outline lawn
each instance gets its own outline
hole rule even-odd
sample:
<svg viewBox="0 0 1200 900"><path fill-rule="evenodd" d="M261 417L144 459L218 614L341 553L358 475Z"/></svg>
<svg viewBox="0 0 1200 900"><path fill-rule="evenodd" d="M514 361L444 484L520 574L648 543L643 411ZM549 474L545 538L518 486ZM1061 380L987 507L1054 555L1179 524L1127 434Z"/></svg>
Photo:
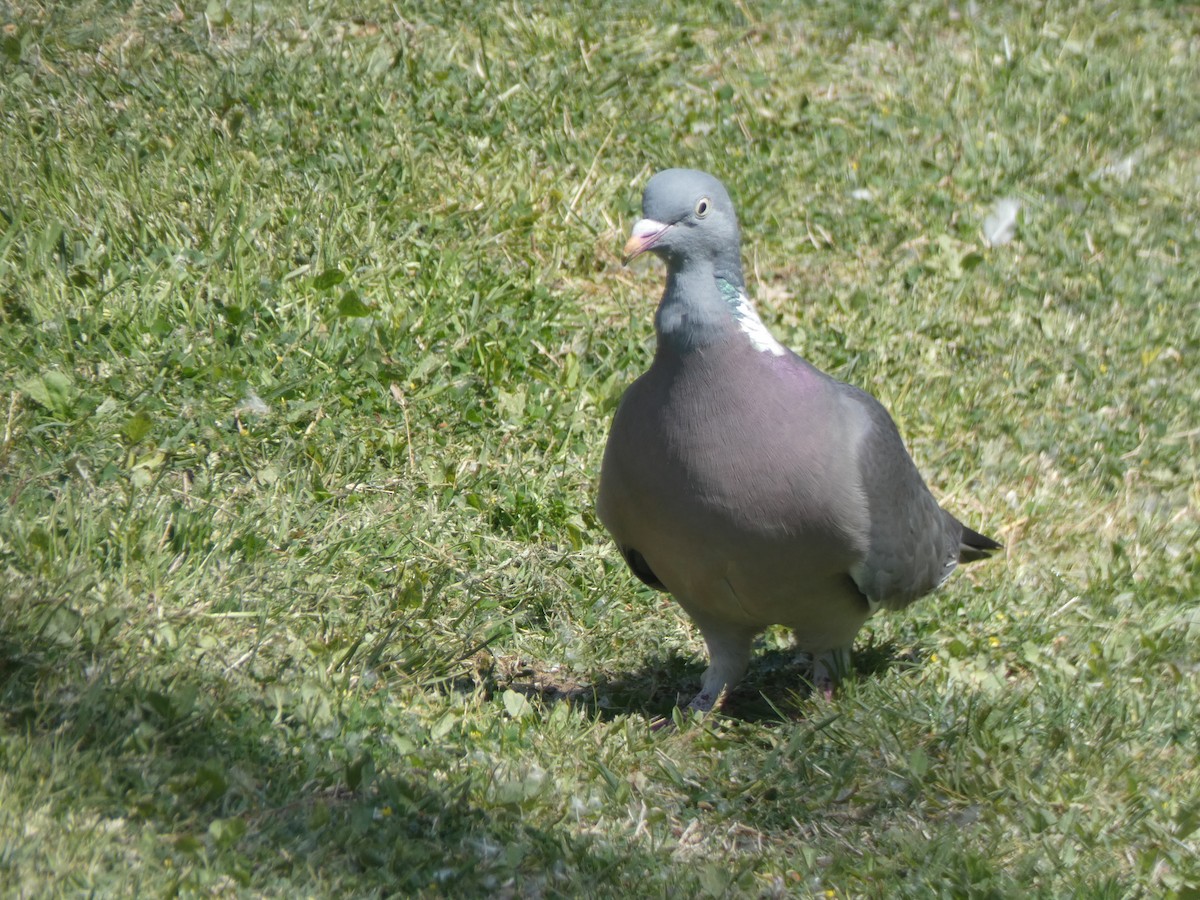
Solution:
<svg viewBox="0 0 1200 900"><path fill-rule="evenodd" d="M1200 897L1200 16L1177 3L547 3L333 3L12 0L0 15L0 896L457 896ZM624 269L619 254L649 174L672 164L704 168L723 178L740 209L748 284L771 331L823 369L872 391L893 413L934 493L963 520L1005 542L1001 557L971 566L910 610L874 619L860 637L855 674L832 701L808 694L782 631L765 633L747 681L721 714L650 728L698 685L704 647L683 614L628 573L593 513L607 424L624 387L649 364L662 265L646 258ZM999 201L1020 204L1012 240L987 240Z"/></svg>

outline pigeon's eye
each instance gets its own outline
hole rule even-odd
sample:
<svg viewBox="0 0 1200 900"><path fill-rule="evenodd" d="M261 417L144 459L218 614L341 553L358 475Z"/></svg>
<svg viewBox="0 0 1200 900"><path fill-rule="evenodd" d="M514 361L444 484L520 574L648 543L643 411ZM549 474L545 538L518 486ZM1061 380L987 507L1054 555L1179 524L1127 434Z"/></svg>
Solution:
<svg viewBox="0 0 1200 900"><path fill-rule="evenodd" d="M700 218L704 218L710 210L710 202L708 198L704 197L697 201L695 208L695 215Z"/></svg>

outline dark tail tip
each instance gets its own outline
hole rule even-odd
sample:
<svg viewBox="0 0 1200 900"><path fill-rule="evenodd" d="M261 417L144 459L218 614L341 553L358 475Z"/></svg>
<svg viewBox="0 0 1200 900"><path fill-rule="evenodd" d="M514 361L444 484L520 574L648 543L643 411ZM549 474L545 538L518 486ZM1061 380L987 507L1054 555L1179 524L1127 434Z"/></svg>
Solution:
<svg viewBox="0 0 1200 900"><path fill-rule="evenodd" d="M991 556L994 552L1003 548L1002 544L963 525L960 543L959 563L966 563L985 559Z"/></svg>
<svg viewBox="0 0 1200 900"><path fill-rule="evenodd" d="M642 554L632 547L618 547L633 574L651 588L665 592L667 589L652 570Z"/></svg>

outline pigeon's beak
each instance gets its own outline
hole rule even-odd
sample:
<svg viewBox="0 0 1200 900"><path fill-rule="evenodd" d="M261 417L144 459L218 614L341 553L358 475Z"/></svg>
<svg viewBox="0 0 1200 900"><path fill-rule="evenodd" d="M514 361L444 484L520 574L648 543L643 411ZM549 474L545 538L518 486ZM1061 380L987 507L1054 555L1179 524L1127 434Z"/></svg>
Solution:
<svg viewBox="0 0 1200 900"><path fill-rule="evenodd" d="M630 236L623 249L624 261L626 265L639 255L653 247L669 229L672 226L650 219L641 219L634 225Z"/></svg>

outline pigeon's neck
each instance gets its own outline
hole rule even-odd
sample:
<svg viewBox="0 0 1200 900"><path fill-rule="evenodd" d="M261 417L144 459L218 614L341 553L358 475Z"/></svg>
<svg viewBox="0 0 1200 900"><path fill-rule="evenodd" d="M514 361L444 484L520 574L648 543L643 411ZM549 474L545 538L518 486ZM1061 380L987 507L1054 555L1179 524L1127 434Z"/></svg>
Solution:
<svg viewBox="0 0 1200 900"><path fill-rule="evenodd" d="M783 355L785 350L771 335L763 324L746 292L740 271L716 273L711 266L693 264L668 272L667 285L656 315L655 323L660 348L681 354L711 346L731 338L746 340L755 350L777 356Z"/></svg>

